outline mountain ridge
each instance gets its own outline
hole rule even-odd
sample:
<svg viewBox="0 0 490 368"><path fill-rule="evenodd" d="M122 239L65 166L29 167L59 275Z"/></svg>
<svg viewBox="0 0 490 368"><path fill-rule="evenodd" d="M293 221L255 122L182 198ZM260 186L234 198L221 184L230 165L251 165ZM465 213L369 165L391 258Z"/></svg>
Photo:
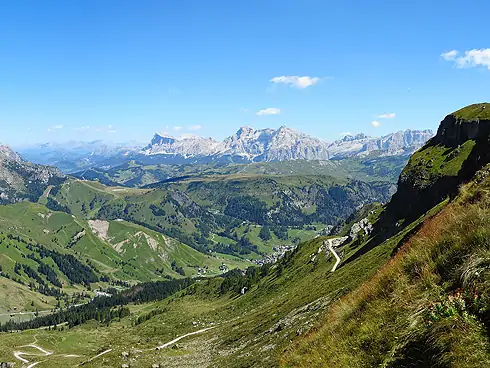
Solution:
<svg viewBox="0 0 490 368"><path fill-rule="evenodd" d="M319 160L338 159L355 156L364 156L378 150L381 155L411 154L433 136L432 130L411 130L399 131L380 137L371 137L361 133L356 135L346 135L343 139L337 140L331 143L284 126L277 129L256 129L244 126L239 129L235 134L221 141L197 136L178 138L167 135L156 133L149 145L142 150L145 155L171 155L204 156L208 155L213 156L235 155L244 157L254 162L292 160Z"/></svg>

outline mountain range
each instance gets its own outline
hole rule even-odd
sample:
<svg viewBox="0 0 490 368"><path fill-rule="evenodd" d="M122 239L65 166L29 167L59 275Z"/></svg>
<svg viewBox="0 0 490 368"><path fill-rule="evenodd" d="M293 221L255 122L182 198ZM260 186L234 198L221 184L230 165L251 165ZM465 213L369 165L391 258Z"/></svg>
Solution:
<svg viewBox="0 0 490 368"><path fill-rule="evenodd" d="M332 143L316 138L283 126L278 129L263 129L257 130L250 127L242 127L233 135L220 142L209 138L204 138L196 136L179 139L169 136L156 133L151 142L142 152L147 155L181 155L186 157L205 156L239 156L251 162L263 162L293 160L320 160L337 159L355 156L365 156L375 152L384 155L411 154L433 136L432 130L411 130L401 131L381 137L369 137L364 134L348 135L343 138Z"/></svg>
<svg viewBox="0 0 490 368"><path fill-rule="evenodd" d="M149 144L143 148L136 143L118 144L110 144L99 141L87 142L70 142L66 144L55 144L51 143L17 148L24 157L33 162L46 165L53 165L65 172L72 172L92 167L110 168L133 160L141 164L226 163L241 163L295 160L334 160L352 157L410 155L425 144L433 135L432 130L408 130L395 132L382 137L369 137L364 134L350 135L331 143L284 126L277 129L254 129L250 127L242 127L233 135L221 141L197 136L178 138L164 134L156 133Z"/></svg>

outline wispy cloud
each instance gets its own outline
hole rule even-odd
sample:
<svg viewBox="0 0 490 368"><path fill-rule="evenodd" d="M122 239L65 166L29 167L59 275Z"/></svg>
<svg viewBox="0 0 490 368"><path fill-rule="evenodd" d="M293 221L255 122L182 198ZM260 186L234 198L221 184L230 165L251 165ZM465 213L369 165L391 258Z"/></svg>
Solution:
<svg viewBox="0 0 490 368"><path fill-rule="evenodd" d="M391 119L396 118L396 114L394 113L384 113L386 114L382 114L376 117L379 119Z"/></svg>
<svg viewBox="0 0 490 368"><path fill-rule="evenodd" d="M172 129L176 132L178 132L182 130L182 127L180 126L174 126Z"/></svg>
<svg viewBox="0 0 490 368"><path fill-rule="evenodd" d="M281 76L275 77L269 81L276 84L283 84L292 86L300 89L304 89L308 87L313 86L320 82L321 78L317 77L303 76Z"/></svg>
<svg viewBox="0 0 490 368"><path fill-rule="evenodd" d="M265 108L267 109L263 109L257 112L256 115L260 116L273 115L278 115L281 113L281 109L279 108Z"/></svg>
<svg viewBox="0 0 490 368"><path fill-rule="evenodd" d="M83 132L89 132L108 133L115 133L117 132L114 126L110 125L104 126L91 126L85 125L87 126L82 126L73 128L74 131Z"/></svg>
<svg viewBox="0 0 490 368"><path fill-rule="evenodd" d="M466 51L462 54L457 50L452 50L441 54L442 58L447 61L454 62L458 68L468 68L482 66L488 68L490 71L490 48L485 49L474 49Z"/></svg>
<svg viewBox="0 0 490 368"><path fill-rule="evenodd" d="M249 109L247 108L242 107L239 109L239 113L240 112L244 113L249 111Z"/></svg>
<svg viewBox="0 0 490 368"><path fill-rule="evenodd" d="M202 126L200 125L194 125L190 126L186 129L189 131L198 131L202 129Z"/></svg>
<svg viewBox="0 0 490 368"><path fill-rule="evenodd" d="M372 120L371 125L376 128L380 126L381 126L381 122L377 121L373 121Z"/></svg>
<svg viewBox="0 0 490 368"><path fill-rule="evenodd" d="M452 50L441 54L441 57L446 60L448 61L452 61L453 60L457 57L458 53L458 51L454 50Z"/></svg>
<svg viewBox="0 0 490 368"><path fill-rule="evenodd" d="M48 129L49 132L52 132L64 129L64 125L55 125L49 128Z"/></svg>

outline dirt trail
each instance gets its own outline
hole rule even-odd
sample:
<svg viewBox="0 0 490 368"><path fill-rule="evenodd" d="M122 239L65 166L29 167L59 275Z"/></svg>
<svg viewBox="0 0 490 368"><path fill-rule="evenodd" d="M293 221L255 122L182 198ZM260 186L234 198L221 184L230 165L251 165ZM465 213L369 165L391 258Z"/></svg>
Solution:
<svg viewBox="0 0 490 368"><path fill-rule="evenodd" d="M38 346L34 344L30 344L19 347L22 348L30 347L40 351L41 352L37 354L35 353L28 353L20 351L15 351L13 354L16 359L26 364L31 362L22 356L46 357L49 356L53 354L52 352L49 352ZM35 363L31 364L26 368L30 368L40 363L41 362L37 362Z"/></svg>
<svg viewBox="0 0 490 368"><path fill-rule="evenodd" d="M81 366L94 360L106 354L111 352L114 349L108 349L85 361L80 364L80 366Z"/></svg>
<svg viewBox="0 0 490 368"><path fill-rule="evenodd" d="M332 243L332 239L328 239L328 248L332 254L333 254L336 259L336 262L331 271L331 272L335 272L335 271L340 263L341 262L341 258L338 255L333 248Z"/></svg>
<svg viewBox="0 0 490 368"><path fill-rule="evenodd" d="M213 329L217 326L213 326L213 327L206 328L201 330L189 333L179 337L167 343L157 347L156 350L160 350L172 345L185 338L190 336L200 334L212 329Z"/></svg>

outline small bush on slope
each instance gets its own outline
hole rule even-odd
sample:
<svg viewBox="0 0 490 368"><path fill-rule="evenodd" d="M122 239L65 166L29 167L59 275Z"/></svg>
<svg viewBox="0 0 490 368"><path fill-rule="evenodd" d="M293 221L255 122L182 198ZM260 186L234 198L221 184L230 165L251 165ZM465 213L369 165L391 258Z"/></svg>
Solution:
<svg viewBox="0 0 490 368"><path fill-rule="evenodd" d="M490 344L487 331L490 327L490 200L489 193L490 179L483 178L463 188L458 198L433 218L427 221L415 236L376 275L357 290L335 304L317 329L308 336L299 339L283 358L282 365L286 367L464 367L477 367L490 366Z"/></svg>

